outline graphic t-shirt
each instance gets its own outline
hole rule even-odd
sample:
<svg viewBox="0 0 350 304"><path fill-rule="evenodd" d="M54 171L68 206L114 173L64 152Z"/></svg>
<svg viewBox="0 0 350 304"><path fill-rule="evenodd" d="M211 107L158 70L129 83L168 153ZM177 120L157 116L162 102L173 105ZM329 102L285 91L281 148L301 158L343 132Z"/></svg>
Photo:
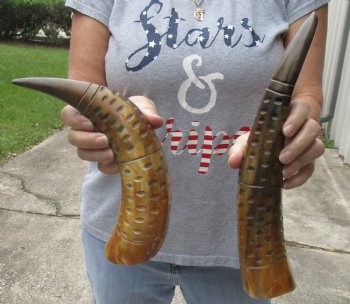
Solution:
<svg viewBox="0 0 350 304"><path fill-rule="evenodd" d="M237 170L230 169L227 164L229 150L239 136L247 132L254 119L260 101L283 51L283 37L291 23L324 4L328 0L279 0L259 1L203 0L205 12L203 22L194 19L195 3L191 0L123 0L113 1L67 0L65 5L99 21L107 27L111 34L105 62L107 85L127 97L138 95L146 96L155 102L159 114L164 120L164 126L156 131L165 151L172 183L172 205L168 234L160 252L152 259L183 265L239 267L237 247L236 206ZM83 190L82 226L99 239L106 241L115 226L120 200L120 175L107 176L99 171L93 162L85 179Z"/></svg>

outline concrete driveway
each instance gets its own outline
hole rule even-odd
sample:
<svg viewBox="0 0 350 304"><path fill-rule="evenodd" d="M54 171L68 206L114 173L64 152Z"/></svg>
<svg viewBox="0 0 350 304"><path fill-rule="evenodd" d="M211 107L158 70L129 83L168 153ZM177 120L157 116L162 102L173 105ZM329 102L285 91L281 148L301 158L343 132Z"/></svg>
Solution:
<svg viewBox="0 0 350 304"><path fill-rule="evenodd" d="M91 303L89 286L85 276L79 229L80 188L88 165L76 158L75 151L66 141L66 130L62 130L27 152L9 161L0 168L0 303L6 304ZM336 150L327 150L324 156L318 160L316 172L311 180L300 189L284 192L284 219L288 253L298 288L292 293L273 300L274 304L294 303L301 304L350 304L350 167L344 164L338 156ZM178 289L173 304L185 303Z"/></svg>

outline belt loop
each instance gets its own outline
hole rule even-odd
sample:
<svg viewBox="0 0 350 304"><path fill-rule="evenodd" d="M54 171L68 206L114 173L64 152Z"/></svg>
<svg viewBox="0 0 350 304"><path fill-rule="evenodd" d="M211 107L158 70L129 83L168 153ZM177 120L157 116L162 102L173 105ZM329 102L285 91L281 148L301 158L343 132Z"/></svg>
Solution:
<svg viewBox="0 0 350 304"><path fill-rule="evenodd" d="M175 285L179 286L178 275L178 269L179 269L178 265L170 263L170 271Z"/></svg>

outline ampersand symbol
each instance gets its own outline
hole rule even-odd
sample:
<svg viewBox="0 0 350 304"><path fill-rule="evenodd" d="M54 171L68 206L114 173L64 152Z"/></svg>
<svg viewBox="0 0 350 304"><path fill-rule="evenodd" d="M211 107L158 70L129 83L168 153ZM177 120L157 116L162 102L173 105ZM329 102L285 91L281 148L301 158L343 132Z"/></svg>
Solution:
<svg viewBox="0 0 350 304"><path fill-rule="evenodd" d="M196 66L202 66L202 58L198 55L194 54L185 58L183 62L183 66L186 73L188 77L181 85L179 89L178 96L179 102L183 108L192 113L198 114L202 114L208 112L215 106L217 98L217 92L213 82L213 80L220 79L224 79L224 75L220 73L212 73L205 76L196 76L191 65L194 61ZM210 90L210 95L209 102L205 106L201 108L197 108L193 107L188 104L186 99L188 90L192 84L197 85L195 86L202 90L206 89L206 84Z"/></svg>

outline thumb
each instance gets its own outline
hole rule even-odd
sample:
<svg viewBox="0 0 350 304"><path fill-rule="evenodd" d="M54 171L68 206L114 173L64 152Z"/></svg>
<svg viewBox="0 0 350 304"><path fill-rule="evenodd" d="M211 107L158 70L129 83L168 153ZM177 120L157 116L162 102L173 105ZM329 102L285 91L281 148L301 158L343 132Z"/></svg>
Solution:
<svg viewBox="0 0 350 304"><path fill-rule="evenodd" d="M148 98L144 96L132 96L128 98L138 107L145 116L150 124L153 128L158 128L162 126L163 124L163 120L157 113L157 111L156 106L154 102Z"/></svg>
<svg viewBox="0 0 350 304"><path fill-rule="evenodd" d="M239 168L244 155L244 152L247 146L247 141L249 136L249 132L247 132L236 139L236 141L232 147L230 149L228 155L229 155L228 162L229 166L234 169L238 169Z"/></svg>

